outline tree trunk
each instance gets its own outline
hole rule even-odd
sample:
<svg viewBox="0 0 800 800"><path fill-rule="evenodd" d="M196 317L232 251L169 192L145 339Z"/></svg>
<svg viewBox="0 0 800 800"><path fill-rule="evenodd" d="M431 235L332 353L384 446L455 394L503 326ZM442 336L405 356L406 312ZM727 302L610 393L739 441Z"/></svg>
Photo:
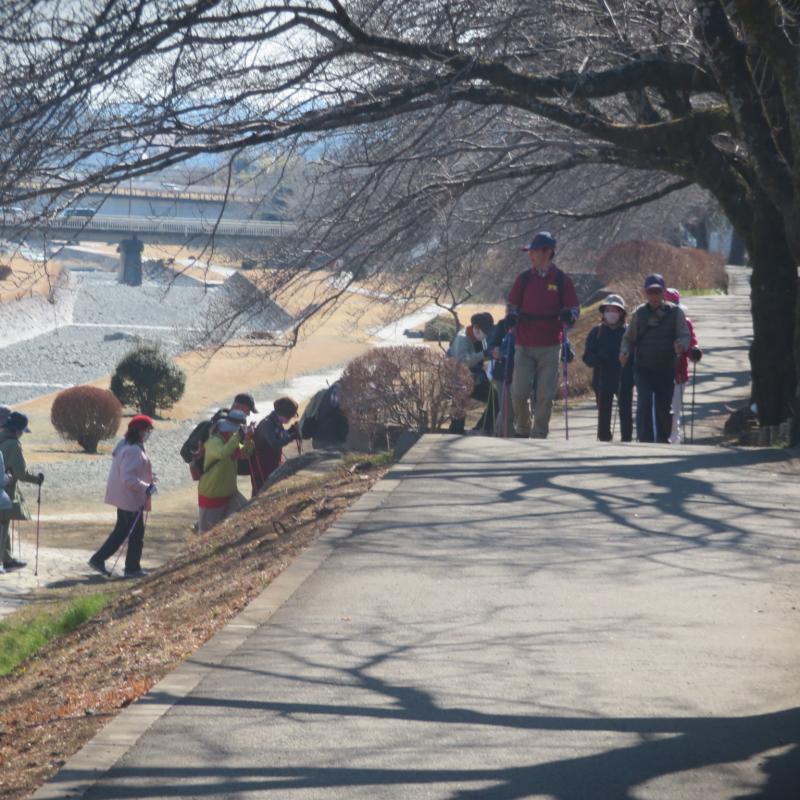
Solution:
<svg viewBox="0 0 800 800"><path fill-rule="evenodd" d="M794 354L797 283L797 266L791 254L780 213L764 198L755 204L750 238L747 243L753 269L751 279L751 302L754 336L750 351L753 398L757 405L759 422L762 426L779 424L793 415L797 390Z"/></svg>

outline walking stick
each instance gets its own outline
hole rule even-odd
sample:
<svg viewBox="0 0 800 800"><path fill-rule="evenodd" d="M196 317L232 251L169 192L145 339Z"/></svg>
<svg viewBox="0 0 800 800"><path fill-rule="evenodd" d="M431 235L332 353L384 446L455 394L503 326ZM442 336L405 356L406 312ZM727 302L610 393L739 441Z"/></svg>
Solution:
<svg viewBox="0 0 800 800"><path fill-rule="evenodd" d="M37 504L36 538L35 555L35 566L34 575L38 577L38 560L39 552L40 530L41 493L41 482L38 487Z"/></svg>
<svg viewBox="0 0 800 800"><path fill-rule="evenodd" d="M565 438L569 441L569 427L568 404L568 393L569 389L568 380L568 342L566 330L566 326L563 327L563 338L561 356L563 367L563 390L564 404L565 426Z"/></svg>
<svg viewBox="0 0 800 800"><path fill-rule="evenodd" d="M693 444L693 436L695 413L695 403L696 381L696 366L697 362L693 360L692 373L692 403L691 414L690 437L690 443Z"/></svg>

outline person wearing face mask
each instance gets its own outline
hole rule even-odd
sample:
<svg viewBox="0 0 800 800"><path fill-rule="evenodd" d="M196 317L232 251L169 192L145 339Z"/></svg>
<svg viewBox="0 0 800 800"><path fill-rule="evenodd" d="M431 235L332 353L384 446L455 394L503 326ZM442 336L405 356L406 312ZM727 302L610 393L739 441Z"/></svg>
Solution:
<svg viewBox="0 0 800 800"><path fill-rule="evenodd" d="M482 363L489 357L484 348L488 332L492 329L494 322L492 315L487 312L480 312L471 317L470 325L462 329L454 338L448 351L449 356L460 361L469 368L472 374L474 385L470 398L487 403L490 397L492 388ZM464 418L457 418L452 421L448 432L464 434ZM493 431L493 418L491 431Z"/></svg>
<svg viewBox="0 0 800 800"><path fill-rule="evenodd" d="M203 533L209 530L232 514L244 508L247 502L237 486L238 462L242 459L250 459L254 451L252 426L245 427L247 419L243 410L231 410L225 417L217 421L212 428L204 449L203 473L198 483L199 532Z"/></svg>
<svg viewBox="0 0 800 800"><path fill-rule="evenodd" d="M145 577L148 573L140 565L145 529L144 513L151 511L151 497L156 492L154 472L145 447L153 429L153 419L140 413L131 419L124 437L114 449L107 484L105 502L117 508L116 525L104 543L87 562L92 570L107 576L111 574L104 564L127 540L127 548L124 571L125 577Z"/></svg>
<svg viewBox="0 0 800 800"><path fill-rule="evenodd" d="M292 442L300 439L299 425L295 422L287 430L284 426L297 416L298 404L290 397L281 397L274 402L272 412L259 423L255 430L254 442L255 448L251 466L251 472L254 496L259 492L271 475L283 461L283 447Z"/></svg>
<svg viewBox="0 0 800 800"><path fill-rule="evenodd" d="M618 295L611 294L598 306L602 321L592 328L587 338L582 360L593 369L592 381L598 412L597 438L601 441L612 441L612 414L614 400L616 396L619 419L621 440L629 443L632 439L633 423L632 408L633 382L633 362L629 361L624 367L620 364L619 356L622 339L627 328L624 300Z"/></svg>
<svg viewBox="0 0 800 800"><path fill-rule="evenodd" d="M695 364L702 359L702 351L698 345L698 340L692 320L687 317L686 321L689 331L689 349L680 354L676 361L675 368L674 384L672 403L672 427L669 442L673 444L680 444L683 438L682 421L684 392L689 379L689 371L688 364L690 360ZM686 309L681 302L680 292L674 288L667 288L664 295L665 300L676 305L686 313Z"/></svg>

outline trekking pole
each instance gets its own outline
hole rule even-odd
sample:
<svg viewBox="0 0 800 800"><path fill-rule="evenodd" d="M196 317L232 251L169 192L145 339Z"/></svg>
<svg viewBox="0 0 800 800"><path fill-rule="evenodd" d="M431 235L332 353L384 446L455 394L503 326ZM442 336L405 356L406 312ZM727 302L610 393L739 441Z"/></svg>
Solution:
<svg viewBox="0 0 800 800"><path fill-rule="evenodd" d="M565 427L565 438L569 441L569 427L568 404L568 394L569 390L568 379L568 343L566 327L563 328L563 338L561 355L563 367L563 387L564 405Z"/></svg>
<svg viewBox="0 0 800 800"><path fill-rule="evenodd" d="M690 443L693 444L693 437L695 413L695 403L696 381L696 368L697 362L693 360L692 371L692 400L691 413L690 436Z"/></svg>
<svg viewBox="0 0 800 800"><path fill-rule="evenodd" d="M36 536L35 555L35 566L34 575L38 577L38 561L39 553L40 531L41 494L41 482L38 487L37 504Z"/></svg>
<svg viewBox="0 0 800 800"><path fill-rule="evenodd" d="M144 510L144 506L138 511L129 531L124 541L118 550L117 556L111 569L111 573L115 569L124 548L127 551L129 540Z"/></svg>

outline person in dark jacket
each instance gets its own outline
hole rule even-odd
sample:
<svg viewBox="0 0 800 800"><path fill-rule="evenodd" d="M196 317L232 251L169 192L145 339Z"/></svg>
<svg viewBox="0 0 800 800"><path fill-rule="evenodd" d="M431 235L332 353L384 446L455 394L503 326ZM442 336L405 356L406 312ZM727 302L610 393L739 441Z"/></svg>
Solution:
<svg viewBox="0 0 800 800"><path fill-rule="evenodd" d="M287 429L284 426L297 416L298 404L289 397L281 397L274 402L273 411L257 425L254 438L255 450L252 460L251 471L254 496L261 490L271 475L283 461L283 447L293 441L301 439L297 422Z"/></svg>
<svg viewBox="0 0 800 800"><path fill-rule="evenodd" d="M621 344L620 361L624 366L631 356L635 356L634 375L637 393L637 434L639 442L652 442L667 443L672 429L672 403L676 362L690 347L690 333L683 310L678 306L665 300L666 285L662 275L655 273L646 278L644 287L646 302L637 307L632 314Z"/></svg>
<svg viewBox="0 0 800 800"><path fill-rule="evenodd" d="M633 361L628 361L624 367L620 363L619 356L622 339L627 328L624 300L618 295L610 293L600 306L601 322L592 328L586 340L583 361L593 369L592 384L595 394L598 414L597 436L600 441L613 441L611 421L614 399L616 395L619 416L621 441L629 443L632 439L633 424L632 407L633 385Z"/></svg>
<svg viewBox="0 0 800 800"><path fill-rule="evenodd" d="M487 349L491 355L490 372L492 383L499 397L498 412L495 422L495 435L507 438L512 432L511 388L513 377L514 355L515 344L514 329L517 320L512 316L507 316L494 326L486 342Z"/></svg>

